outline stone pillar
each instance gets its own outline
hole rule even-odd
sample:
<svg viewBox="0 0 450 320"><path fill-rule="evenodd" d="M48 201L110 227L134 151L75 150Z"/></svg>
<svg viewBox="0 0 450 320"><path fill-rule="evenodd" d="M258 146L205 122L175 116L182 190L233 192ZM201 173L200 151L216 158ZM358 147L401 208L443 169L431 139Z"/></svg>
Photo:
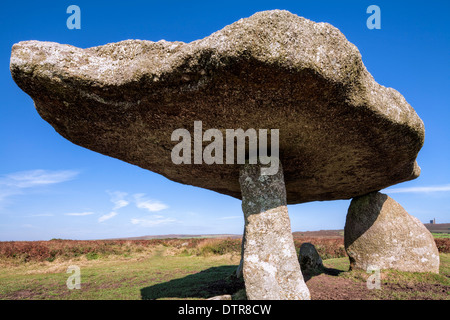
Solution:
<svg viewBox="0 0 450 320"><path fill-rule="evenodd" d="M344 233L345 241L345 248L350 260L350 269L393 269L411 272L428 272L439 273L439 253L432 235L418 219L408 214L403 207L387 195L377 192L373 192L366 195L354 198L351 203L347 215Z"/></svg>
<svg viewBox="0 0 450 320"><path fill-rule="evenodd" d="M309 271L319 271L323 269L324 268L322 259L321 258L314 245L310 243L303 243L300 248L299 255L299 261L302 272Z"/></svg>
<svg viewBox="0 0 450 320"><path fill-rule="evenodd" d="M247 297L251 300L268 300L310 300L310 294L303 278L295 249L287 207L285 186L283 172L280 164L277 174L271 175L261 175L261 165L245 164L240 170L240 182L242 194L242 207L245 219L245 232L243 240L243 260L242 267Z"/></svg>

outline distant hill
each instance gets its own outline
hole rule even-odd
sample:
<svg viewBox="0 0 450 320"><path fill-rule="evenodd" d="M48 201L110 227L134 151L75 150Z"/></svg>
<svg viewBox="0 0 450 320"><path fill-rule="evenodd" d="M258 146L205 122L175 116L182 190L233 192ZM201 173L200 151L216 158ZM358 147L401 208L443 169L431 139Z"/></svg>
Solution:
<svg viewBox="0 0 450 320"><path fill-rule="evenodd" d="M227 238L238 239L242 238L242 235L232 234L170 234L166 235L150 235L135 237L125 237L121 238L105 239L106 240L140 240L163 239L181 239L204 238ZM318 231L301 231L293 232L293 237L343 237L343 230L322 230Z"/></svg>
<svg viewBox="0 0 450 320"><path fill-rule="evenodd" d="M293 232L293 236L296 237L343 237L344 235L344 230L321 230L317 231L301 231Z"/></svg>
<svg viewBox="0 0 450 320"><path fill-rule="evenodd" d="M162 239L181 239L204 238L239 238L243 237L241 235L231 234L200 234L196 235L186 234L170 234L166 235L150 235L135 237L125 237L121 238L105 239L108 240L141 240Z"/></svg>
<svg viewBox="0 0 450 320"><path fill-rule="evenodd" d="M125 237L121 238L105 239L108 240L140 240L163 239L181 239L204 238L230 238L237 239L242 238L242 235L232 234L170 234L166 235L150 235L135 237ZM344 237L344 232L343 228L338 230L330 230L308 231L299 231L293 232L293 237ZM429 231L435 233L450 233L450 223L443 223L439 224L424 224Z"/></svg>
<svg viewBox="0 0 450 320"><path fill-rule="evenodd" d="M450 223L431 224L427 223L429 224L424 224L427 229L431 232L436 233L450 233Z"/></svg>

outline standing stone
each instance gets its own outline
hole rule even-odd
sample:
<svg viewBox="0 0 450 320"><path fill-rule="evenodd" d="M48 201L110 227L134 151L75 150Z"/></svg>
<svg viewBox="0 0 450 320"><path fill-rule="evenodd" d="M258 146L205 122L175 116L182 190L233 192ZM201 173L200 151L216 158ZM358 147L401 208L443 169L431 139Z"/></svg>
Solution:
<svg viewBox="0 0 450 320"><path fill-rule="evenodd" d="M350 260L350 268L367 270L370 266L382 269L393 269L412 272L430 272L439 273L439 253L432 235L418 219L408 214L403 207L387 195L378 192L374 192L366 195L354 198L351 203L348 211L345 228L345 248Z"/></svg>
<svg viewBox="0 0 450 320"><path fill-rule="evenodd" d="M247 296L249 300L310 300L310 294L302 275L296 253L291 230L286 201L286 192L281 164L278 171L275 175L261 175L259 165L243 165L240 174L240 181L242 193L242 204L245 220L244 254L243 261L243 273Z"/></svg>
<svg viewBox="0 0 450 320"><path fill-rule="evenodd" d="M303 272L308 271L319 270L323 268L323 265L322 260L316 249L314 245L310 243L303 243L300 248L299 257L299 261L301 269Z"/></svg>

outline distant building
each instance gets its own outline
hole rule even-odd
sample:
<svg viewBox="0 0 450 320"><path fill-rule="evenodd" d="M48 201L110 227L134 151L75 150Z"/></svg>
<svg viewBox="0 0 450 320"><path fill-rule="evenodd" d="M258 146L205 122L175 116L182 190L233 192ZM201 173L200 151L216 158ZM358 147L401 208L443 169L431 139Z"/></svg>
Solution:
<svg viewBox="0 0 450 320"><path fill-rule="evenodd" d="M432 220L430 220L430 224L436 224L435 218Z"/></svg>

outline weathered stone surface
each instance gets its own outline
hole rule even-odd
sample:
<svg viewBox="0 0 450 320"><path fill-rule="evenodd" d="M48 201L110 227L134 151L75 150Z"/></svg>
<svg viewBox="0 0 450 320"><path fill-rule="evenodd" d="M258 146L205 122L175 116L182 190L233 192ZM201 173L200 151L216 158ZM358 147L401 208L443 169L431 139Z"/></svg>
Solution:
<svg viewBox="0 0 450 320"><path fill-rule="evenodd" d="M249 300L298 300L310 300L310 294L303 278L295 249L286 202L286 193L281 165L276 175L261 175L259 165L246 165L241 168L240 181L242 192L242 207L245 219L245 229L243 267L243 274L247 296Z"/></svg>
<svg viewBox="0 0 450 320"><path fill-rule="evenodd" d="M310 243L303 243L300 247L299 257L299 261L302 272L306 271L319 270L324 267L323 266L322 260L320 257L314 245Z"/></svg>
<svg viewBox="0 0 450 320"><path fill-rule="evenodd" d="M56 43L33 41L21 42L13 46L10 67L15 83L33 98L38 113L64 137L78 145L161 174L171 180L212 190L241 199L239 183L239 165L174 165L171 160L171 150L177 142L171 142L171 133L177 128L187 128L192 134L194 121L202 120L204 129L280 129L280 157L284 167L288 204L320 200L347 199L418 177L420 169L414 162L424 140L424 124L400 93L377 84L364 66L358 49L336 28L326 23L316 23L285 11L275 10L257 13L246 19L242 19L203 39L188 43L178 42L129 40L86 49Z"/></svg>
<svg viewBox="0 0 450 320"><path fill-rule="evenodd" d="M377 191L369 194L353 199L348 211L344 233L346 251L349 256L351 269L360 269L367 270L368 266L384 269L394 269L412 272L439 272L439 253L432 235L418 219L408 214L401 205L388 196Z"/></svg>

